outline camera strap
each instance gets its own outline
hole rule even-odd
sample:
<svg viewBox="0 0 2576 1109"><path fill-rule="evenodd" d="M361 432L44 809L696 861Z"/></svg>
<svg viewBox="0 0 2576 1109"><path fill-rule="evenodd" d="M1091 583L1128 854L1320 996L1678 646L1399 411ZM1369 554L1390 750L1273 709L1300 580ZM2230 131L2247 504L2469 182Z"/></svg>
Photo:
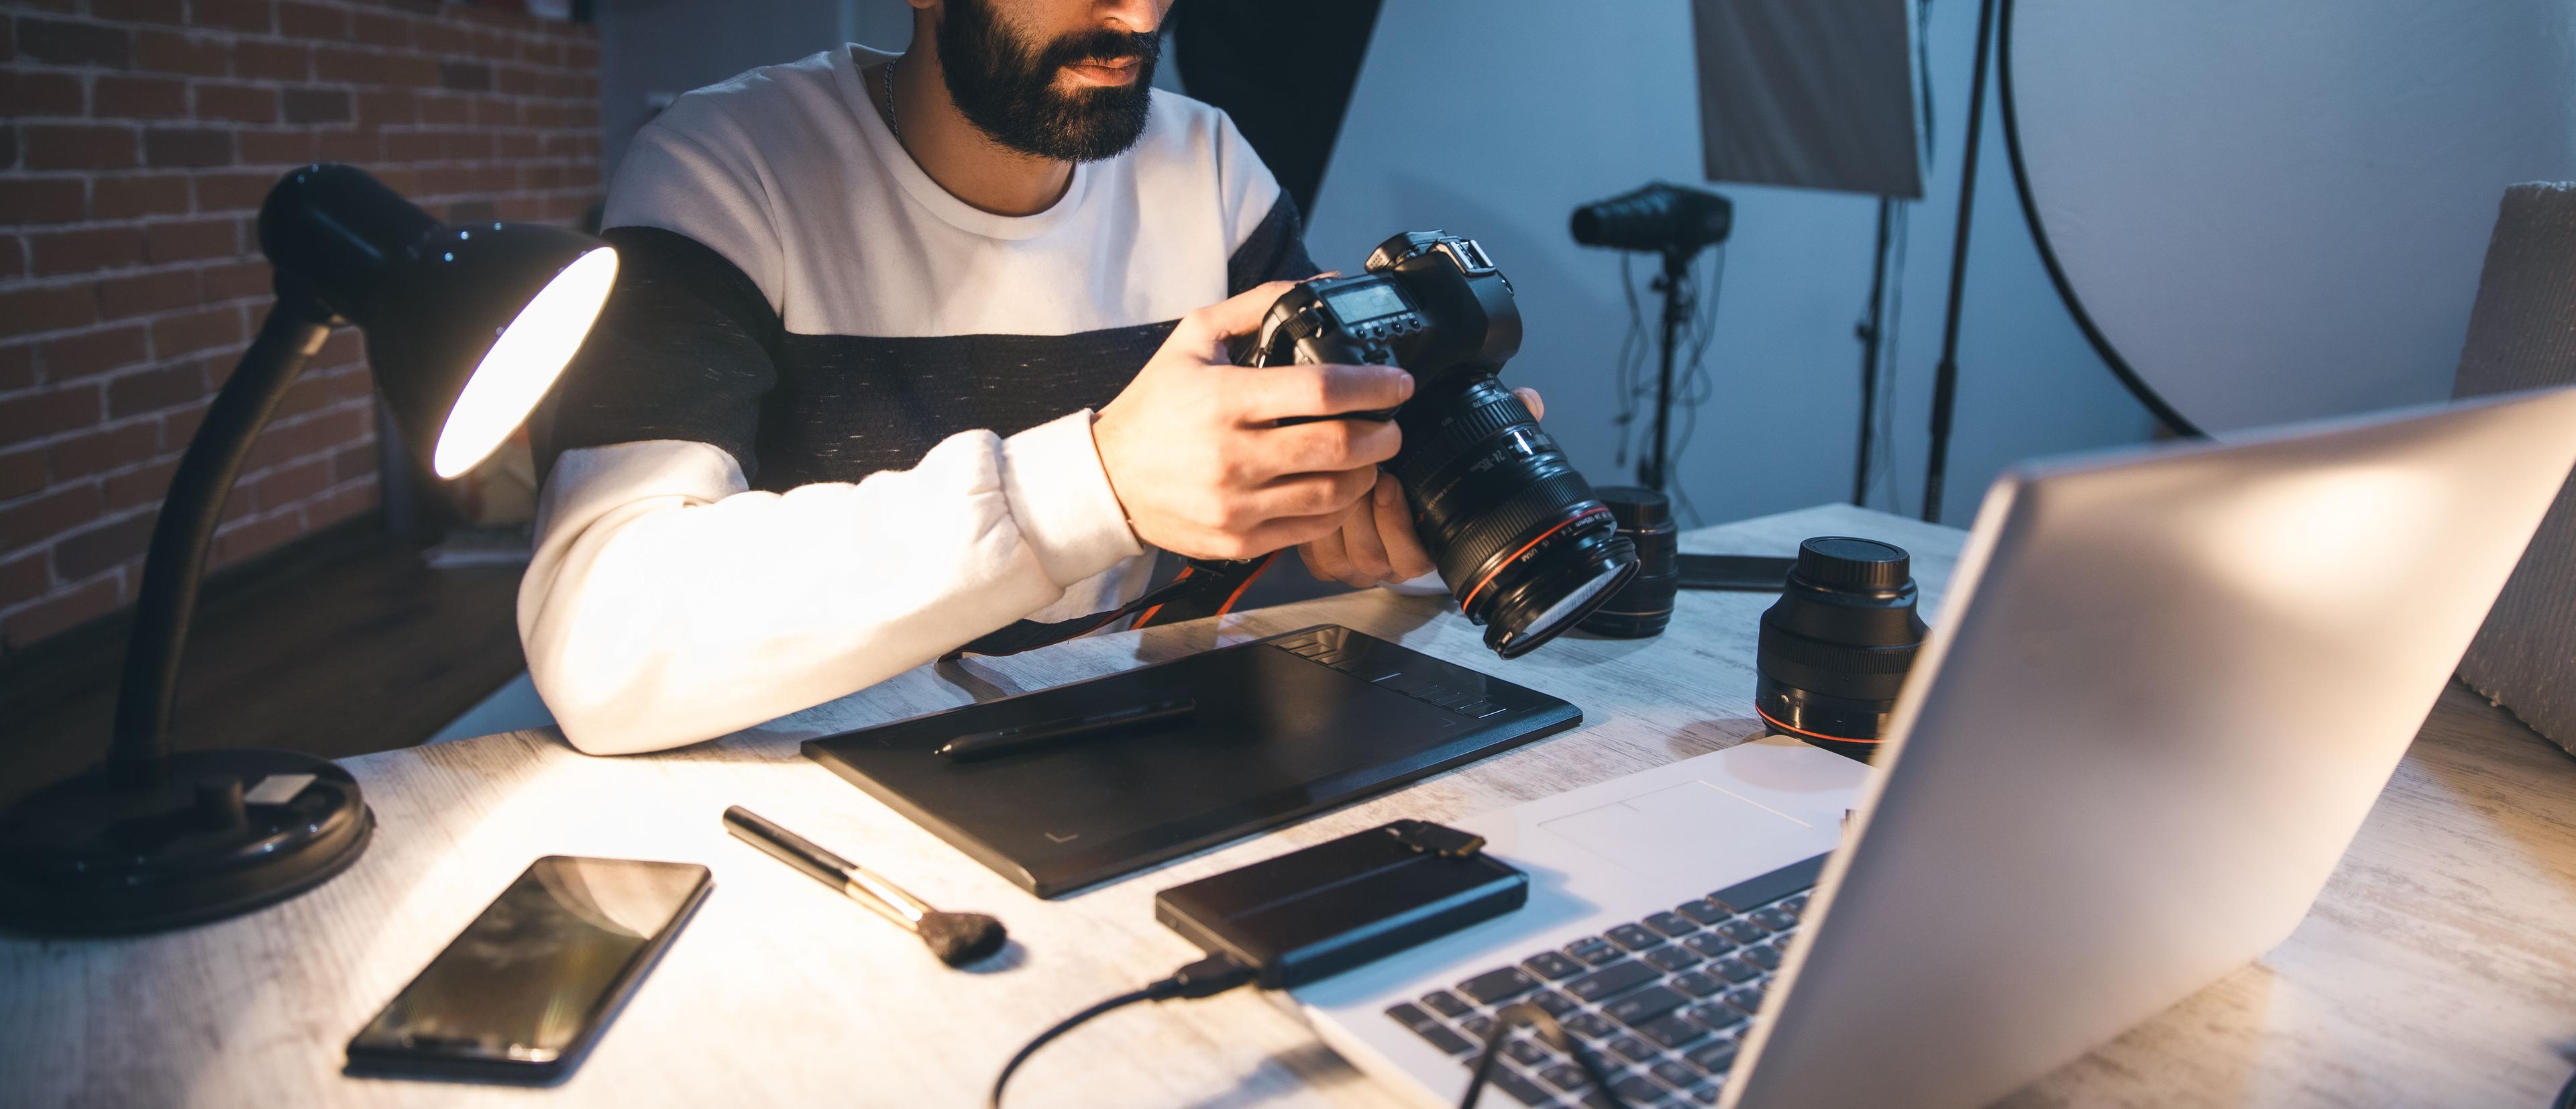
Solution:
<svg viewBox="0 0 2576 1109"><path fill-rule="evenodd" d="M997 656L1014 654L1066 641L1101 629L1128 615L1136 615L1130 628L1143 628L1226 614L1277 556L1275 552L1251 559L1224 561L1187 559L1176 577L1114 610L1053 622L1020 620L971 641L941 657L943 661L967 654Z"/></svg>

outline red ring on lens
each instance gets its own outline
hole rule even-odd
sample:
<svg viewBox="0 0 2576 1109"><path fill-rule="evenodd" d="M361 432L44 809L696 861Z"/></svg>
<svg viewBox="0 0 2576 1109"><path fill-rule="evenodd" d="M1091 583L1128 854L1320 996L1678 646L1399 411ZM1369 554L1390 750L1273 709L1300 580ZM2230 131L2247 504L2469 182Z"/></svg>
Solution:
<svg viewBox="0 0 2576 1109"><path fill-rule="evenodd" d="M1495 564L1460 602L1462 614L1470 612L1474 600L1481 592L1506 567L1533 548L1564 529L1596 514L1606 514L1611 510L1605 505L1597 504L1592 508L1578 513L1562 521Z"/></svg>

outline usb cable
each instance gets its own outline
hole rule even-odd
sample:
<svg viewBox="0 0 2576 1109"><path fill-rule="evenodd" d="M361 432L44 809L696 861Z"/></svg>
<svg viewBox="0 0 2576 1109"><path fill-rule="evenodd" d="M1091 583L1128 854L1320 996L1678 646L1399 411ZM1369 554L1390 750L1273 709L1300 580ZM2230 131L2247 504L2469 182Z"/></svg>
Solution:
<svg viewBox="0 0 2576 1109"><path fill-rule="evenodd" d="M1256 969L1222 954L1209 956L1176 970L1172 975L1141 988L1103 1000L1045 1030L1020 1049L1004 1066L994 1082L989 1101L990 1109L1000 1109L1004 1088L1012 1074L1040 1048L1063 1034L1097 1016L1136 1002L1203 998L1249 983L1255 978Z"/></svg>
<svg viewBox="0 0 2576 1109"><path fill-rule="evenodd" d="M1552 1014L1531 1003L1513 1003L1496 1012L1466 1091L1460 1103L1460 1109L1474 1109L1502 1050L1502 1045L1519 1026L1528 1026L1550 1047L1573 1058L1601 1099L1612 1109L1629 1109L1628 1103L1612 1088L1607 1074L1593 1054L1567 1034Z"/></svg>
<svg viewBox="0 0 2576 1109"><path fill-rule="evenodd" d="M1147 986L1102 1000L1065 1019L1037 1035L1011 1057L998 1074L989 1096L989 1109L1001 1109L1004 1088L1017 1069L1046 1044L1097 1016L1137 1002L1204 998L1252 982L1257 970L1221 953L1198 960ZM1564 1031L1552 1015L1535 1005L1516 1003L1497 1011L1462 1101L1460 1109L1474 1109L1507 1038L1522 1025L1530 1028L1552 1048L1573 1058L1610 1109L1630 1109L1611 1086L1607 1075L1596 1058Z"/></svg>

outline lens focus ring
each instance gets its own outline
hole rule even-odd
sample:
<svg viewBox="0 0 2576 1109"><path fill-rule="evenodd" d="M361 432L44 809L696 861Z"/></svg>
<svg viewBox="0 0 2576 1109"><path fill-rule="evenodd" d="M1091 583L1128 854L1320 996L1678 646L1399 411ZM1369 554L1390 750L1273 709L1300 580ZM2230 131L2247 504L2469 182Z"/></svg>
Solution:
<svg viewBox="0 0 2576 1109"><path fill-rule="evenodd" d="M1470 586L1492 567L1483 565L1497 555L1507 558L1538 538L1550 527L1572 517L1583 503L1594 503L1589 487L1580 474L1568 469L1561 469L1521 487L1504 502L1461 523L1446 540L1438 558L1443 579L1455 586Z"/></svg>
<svg viewBox="0 0 2576 1109"><path fill-rule="evenodd" d="M1908 670L1919 649L1919 644L1882 647L1864 647L1828 642L1782 630L1766 619L1759 625L1758 650L1783 661L1856 676L1902 674Z"/></svg>
<svg viewBox="0 0 2576 1109"><path fill-rule="evenodd" d="M1464 453L1514 425L1536 423L1520 398L1506 390L1495 389L1483 398L1469 397L1465 409L1453 417L1435 422L1410 423L1402 428L1406 444L1389 469L1410 490Z"/></svg>

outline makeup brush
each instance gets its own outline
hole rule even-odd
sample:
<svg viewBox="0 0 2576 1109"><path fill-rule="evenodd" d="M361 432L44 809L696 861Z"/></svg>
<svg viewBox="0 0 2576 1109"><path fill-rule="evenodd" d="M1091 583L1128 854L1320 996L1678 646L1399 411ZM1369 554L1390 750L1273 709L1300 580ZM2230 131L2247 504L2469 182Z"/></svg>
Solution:
<svg viewBox="0 0 2576 1109"><path fill-rule="evenodd" d="M960 967L992 955L1003 948L1007 935L1000 921L986 914L941 912L877 874L847 860L738 805L727 809L722 819L727 831L840 892L913 934L948 966Z"/></svg>

